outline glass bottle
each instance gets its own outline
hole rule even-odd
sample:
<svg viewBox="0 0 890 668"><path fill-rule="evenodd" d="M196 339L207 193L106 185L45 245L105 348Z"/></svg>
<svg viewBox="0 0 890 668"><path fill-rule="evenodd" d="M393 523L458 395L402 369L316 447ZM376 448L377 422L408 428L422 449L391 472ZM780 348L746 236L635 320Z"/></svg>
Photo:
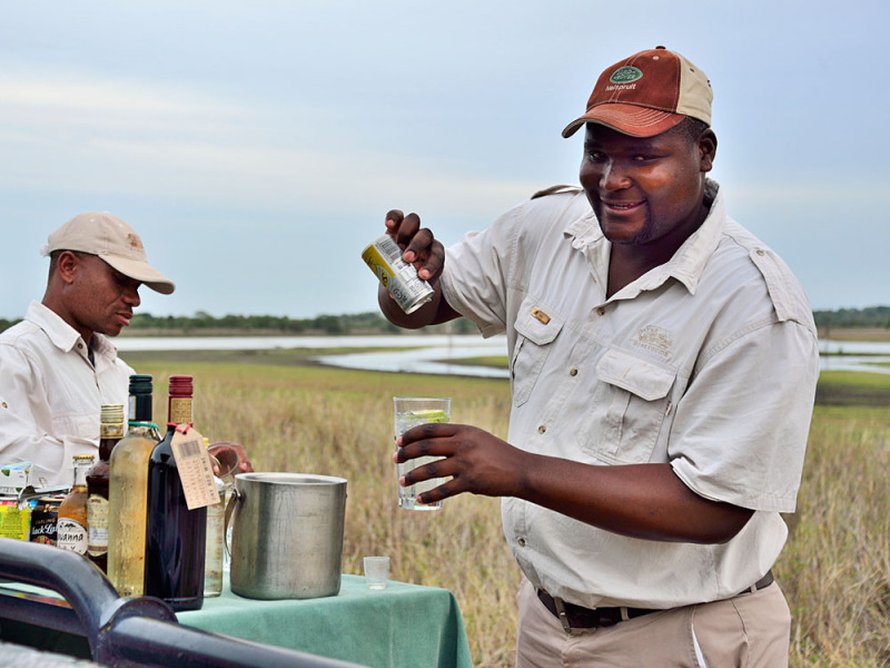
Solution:
<svg viewBox="0 0 890 668"><path fill-rule="evenodd" d="M171 376L168 405L169 419L166 437L153 449L149 462L145 573L145 594L161 598L176 611L200 609L203 604L207 513L206 506L189 511L172 448L172 441L178 425L192 423L193 384L191 376Z"/></svg>
<svg viewBox="0 0 890 668"><path fill-rule="evenodd" d="M59 507L57 519L57 547L84 554L87 550L87 500L88 496L86 480L87 472L93 464L95 457L91 454L79 454L73 456L74 466L74 483L71 491L67 494Z"/></svg>
<svg viewBox="0 0 890 668"><path fill-rule="evenodd" d="M88 536L87 555L103 572L107 572L108 526L109 460L113 448L124 435L124 404L102 404L100 415L99 460L88 470L86 478L88 493L87 512Z"/></svg>
<svg viewBox="0 0 890 668"><path fill-rule="evenodd" d="M108 578L121 596L139 596L143 594L144 582L145 539L147 495L148 460L153 449L160 439L157 426L152 422L152 376L139 374L130 376L130 386L128 432L113 449L110 458L108 532Z"/></svg>
<svg viewBox="0 0 890 668"><path fill-rule="evenodd" d="M219 502L207 507L207 517L205 563L204 596L209 597L220 596L222 592L224 557L226 491L224 482L214 475L214 479L219 497Z"/></svg>

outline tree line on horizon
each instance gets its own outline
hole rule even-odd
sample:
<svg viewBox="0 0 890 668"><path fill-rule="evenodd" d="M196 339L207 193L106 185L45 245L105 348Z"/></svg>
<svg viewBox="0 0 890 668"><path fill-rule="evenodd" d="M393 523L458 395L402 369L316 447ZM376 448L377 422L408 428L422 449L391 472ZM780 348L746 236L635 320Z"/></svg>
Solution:
<svg viewBox="0 0 890 668"><path fill-rule="evenodd" d="M199 311L191 316L155 316L149 313L137 313L130 322L129 333L208 334L230 332L269 332L298 335L397 334L403 331L389 322L378 312L368 312L355 314L325 315L303 319L269 315L238 315L232 314L216 317L204 311ZM821 328L890 328L890 306L875 306L858 309L816 310L814 314L816 325ZM432 333L471 334L476 332L475 325L465 317L426 330ZM17 323L21 319L0 319L0 332Z"/></svg>
<svg viewBox="0 0 890 668"><path fill-rule="evenodd" d="M131 320L124 334L137 335L168 334L173 335L193 335L249 332L297 335L398 334L404 331L388 321L378 312L332 315L328 314L304 319L270 315L240 315L232 314L216 317L204 311L199 311L191 316L156 316L149 313L137 313ZM428 333L470 334L476 331L475 325L464 317L451 322L427 328ZM22 320L0 318L0 332Z"/></svg>

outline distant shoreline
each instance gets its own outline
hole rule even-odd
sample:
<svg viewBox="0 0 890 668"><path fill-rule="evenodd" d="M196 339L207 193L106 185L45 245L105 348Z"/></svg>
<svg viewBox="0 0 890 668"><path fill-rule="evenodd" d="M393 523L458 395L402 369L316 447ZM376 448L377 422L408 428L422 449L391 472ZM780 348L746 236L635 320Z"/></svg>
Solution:
<svg viewBox="0 0 890 668"><path fill-rule="evenodd" d="M442 336L443 330L434 331L414 330L384 331L365 329L357 329L342 333L333 334L320 330L306 330L298 333L281 329L225 328L214 329L192 328L134 328L123 330L120 336L125 337L232 337L254 336L258 337L289 336L297 337L330 336L336 337L361 336L397 336L401 334L416 336L425 334ZM843 341L890 342L890 328L866 327L834 327L828 328L822 327L817 329L819 338Z"/></svg>

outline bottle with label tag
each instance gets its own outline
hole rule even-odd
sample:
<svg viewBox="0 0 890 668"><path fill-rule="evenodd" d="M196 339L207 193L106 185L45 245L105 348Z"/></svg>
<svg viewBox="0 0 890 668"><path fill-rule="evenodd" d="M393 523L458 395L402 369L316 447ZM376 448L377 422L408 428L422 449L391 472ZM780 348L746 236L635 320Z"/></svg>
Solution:
<svg viewBox="0 0 890 668"><path fill-rule="evenodd" d="M153 450L149 461L145 569L145 594L163 599L176 611L201 609L203 602L207 515L206 505L189 511L185 492L173 446L177 433L186 435L184 455L208 457L202 438L188 440L192 419L193 384L191 376L175 375L169 378L170 388L168 404L169 419L166 436Z"/></svg>
<svg viewBox="0 0 890 668"><path fill-rule="evenodd" d="M108 507L110 459L113 448L124 437L124 404L102 404L100 414L100 426L99 459L89 470L86 477L88 492L87 514L88 532L87 555L103 572L107 572L108 530Z"/></svg>
<svg viewBox="0 0 890 668"><path fill-rule="evenodd" d="M88 494L86 480L87 472L93 464L95 457L91 454L79 454L73 456L74 466L74 485L59 507L57 518L57 547L86 555L87 547L87 506Z"/></svg>

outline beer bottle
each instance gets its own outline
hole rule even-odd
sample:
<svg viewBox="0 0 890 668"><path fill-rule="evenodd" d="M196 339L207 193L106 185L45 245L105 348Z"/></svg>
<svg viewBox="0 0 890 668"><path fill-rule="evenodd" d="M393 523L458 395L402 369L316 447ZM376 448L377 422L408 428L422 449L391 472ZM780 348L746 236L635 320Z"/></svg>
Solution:
<svg viewBox="0 0 890 668"><path fill-rule="evenodd" d="M95 458L93 454L79 454L73 456L74 464L74 483L72 488L60 505L58 510L57 531L57 547L84 554L87 550L87 493L86 474L92 465Z"/></svg>

